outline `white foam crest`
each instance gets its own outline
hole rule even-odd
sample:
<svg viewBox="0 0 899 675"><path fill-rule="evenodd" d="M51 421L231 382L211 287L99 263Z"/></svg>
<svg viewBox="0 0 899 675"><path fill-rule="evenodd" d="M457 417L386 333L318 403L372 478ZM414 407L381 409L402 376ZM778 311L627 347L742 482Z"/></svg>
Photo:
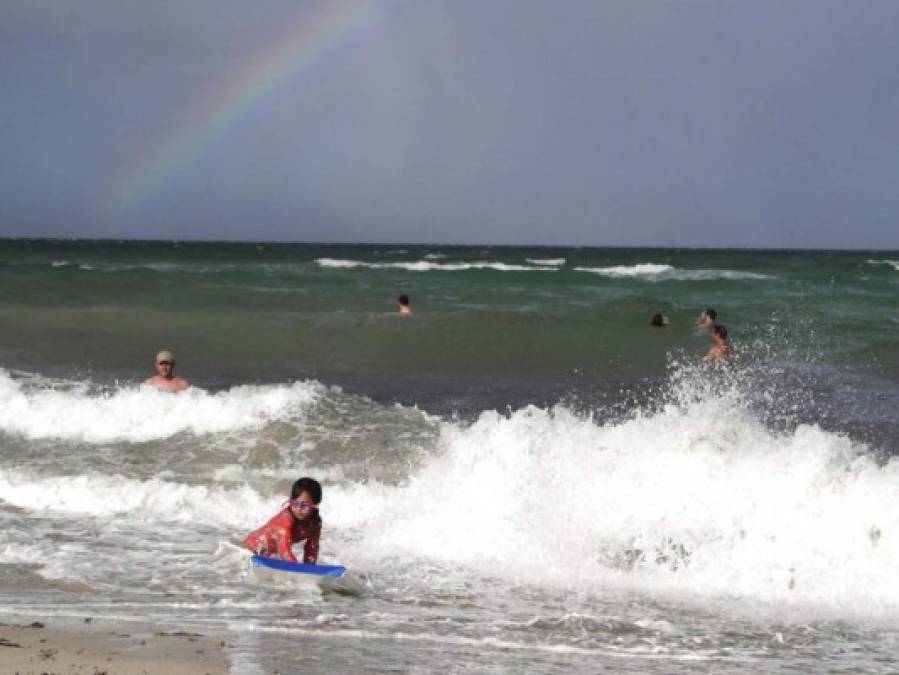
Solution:
<svg viewBox="0 0 899 675"><path fill-rule="evenodd" d="M93 264L79 264L78 269L103 273L114 273L146 270L163 273L215 274L247 270L273 272L280 273L293 271L297 266L293 263L265 263L261 262L247 263L221 263L207 262L203 263L191 262L190 263L157 261L157 262L124 263L108 262Z"/></svg>
<svg viewBox="0 0 899 675"><path fill-rule="evenodd" d="M678 269L668 264L646 263L639 263L629 266L589 267L574 267L575 271L590 273L609 278L639 278L650 281L697 281L721 279L738 280L756 280L769 279L768 275L738 270L706 269Z"/></svg>
<svg viewBox="0 0 899 675"><path fill-rule="evenodd" d="M43 538L39 545L24 541L21 536L8 542L0 541L0 564L23 566L35 566L40 568L38 574L45 579L83 581L84 577L81 571L85 557L92 559L93 548L88 541L77 541L51 542ZM4 537L0 533L0 539Z"/></svg>
<svg viewBox="0 0 899 675"><path fill-rule="evenodd" d="M895 260L878 260L870 259L865 262L871 265L878 266L885 265L893 267L894 270L899 271L899 261Z"/></svg>
<svg viewBox="0 0 899 675"><path fill-rule="evenodd" d="M87 271L112 272L116 272L145 269L161 272L170 272L182 269L196 271L197 266L186 266L175 263L155 262L157 263L108 263L96 265L92 265L85 263L77 265L79 269Z"/></svg>
<svg viewBox="0 0 899 675"><path fill-rule="evenodd" d="M373 560L418 558L474 568L485 575L577 588L620 586L695 596L740 596L803 607L824 605L866 614L899 612L899 587L894 582L899 559L899 462L879 466L845 436L802 425L792 433L774 434L749 416L730 395L674 407L618 424L600 425L560 407L549 411L530 407L506 417L489 411L468 429L446 424L440 441L442 453L402 487L369 485L329 491L329 524L358 529L363 534L356 555Z"/></svg>
<svg viewBox="0 0 899 675"><path fill-rule="evenodd" d="M39 477L23 471L0 470L0 500L24 510L60 517L78 517L91 516L101 518L126 517L134 521L158 525L168 522L199 522L227 529L241 535L260 525L277 512L284 499L273 498L267 499L248 486L229 489L189 485L157 478L142 480L98 473L70 476Z"/></svg>
<svg viewBox="0 0 899 675"><path fill-rule="evenodd" d="M277 625L240 622L228 622L228 629L237 633L251 632L316 637L326 636L337 639L374 640L388 640L392 642L418 642L471 647L481 652L487 650L544 652L554 654L577 655L607 658L636 659L643 661L662 660L668 662L680 661L697 662L711 660L731 663L746 660L738 655L723 654L721 649L698 650L693 646L680 652L667 650L651 645L642 645L638 647L622 647L615 645L598 648L583 647L565 643L543 643L535 641L517 641L501 639L493 636L472 637L425 632L406 632L394 630L383 632L365 629L342 628L338 630L322 630L320 626L329 622L315 622L314 629L296 620L287 625Z"/></svg>
<svg viewBox="0 0 899 675"><path fill-rule="evenodd" d="M0 368L0 431L33 439L53 438L94 443L119 441L138 442L167 438L182 432L200 434L224 432L256 427L272 419L302 412L321 392L323 386L312 382L298 382L288 385L238 386L213 394L197 388L174 394L146 386L126 387L107 394L90 394L84 385L66 389L26 387Z"/></svg>
<svg viewBox="0 0 899 675"><path fill-rule="evenodd" d="M400 269L417 272L438 271L459 271L489 269L499 271L556 271L552 268L543 266L533 266L513 264L494 261L479 261L443 263L424 260L405 262L386 262L378 263L343 259L319 258L315 261L321 267L343 269L363 268L372 269Z"/></svg>
<svg viewBox="0 0 899 675"><path fill-rule="evenodd" d="M575 267L576 271L587 272L610 277L630 277L656 275L673 272L675 269L672 265L649 263L641 263L630 266L588 267Z"/></svg>
<svg viewBox="0 0 899 675"><path fill-rule="evenodd" d="M33 565L41 564L45 563L52 553L52 547L48 545L40 546L35 544L21 541L16 542L0 543L0 564Z"/></svg>
<svg viewBox="0 0 899 675"><path fill-rule="evenodd" d="M553 258L539 259L527 258L526 261L533 264L537 265L554 266L560 266L566 264L566 258Z"/></svg>

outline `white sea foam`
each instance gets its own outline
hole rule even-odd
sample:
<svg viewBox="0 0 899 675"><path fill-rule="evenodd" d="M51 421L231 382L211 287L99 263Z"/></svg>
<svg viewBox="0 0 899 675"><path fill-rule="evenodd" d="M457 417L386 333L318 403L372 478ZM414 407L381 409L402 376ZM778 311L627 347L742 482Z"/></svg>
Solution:
<svg viewBox="0 0 899 675"><path fill-rule="evenodd" d="M533 264L537 265L554 266L560 266L566 264L566 258L557 258L537 259L527 258L526 261Z"/></svg>
<svg viewBox="0 0 899 675"><path fill-rule="evenodd" d="M899 561L899 462L880 467L846 437L803 425L790 434L773 434L742 411L738 403L727 396L603 426L561 408L549 411L529 407L506 417L490 411L469 428L446 425L441 441L441 454L401 488L365 485L329 494L329 522L363 532L357 555L376 560L392 557L427 560L475 568L486 574L573 588L626 585L648 592L686 593L693 596L740 596L801 606L821 605L870 614L899 612L899 587L893 582Z"/></svg>
<svg viewBox="0 0 899 675"><path fill-rule="evenodd" d="M891 266L894 270L899 271L899 261L895 260L878 260L870 259L866 261L868 264L877 266L884 265Z"/></svg>
<svg viewBox="0 0 899 675"><path fill-rule="evenodd" d="M611 277L629 277L659 275L665 273L672 273L675 269L673 266L665 264L645 263L640 263L635 265L629 266L591 267L575 267L576 271L588 272Z"/></svg>
<svg viewBox="0 0 899 675"><path fill-rule="evenodd" d="M899 562L899 461L880 465L847 437L807 424L785 433L773 433L748 412L737 393L703 397L622 422L602 424L562 407L546 410L530 407L508 415L486 412L470 426L445 421L432 458L400 485L342 482L328 485L322 509L331 541L342 541L340 554L363 568L401 561L408 567L424 561L472 574L565 588L598 590L613 587L707 598L738 597L800 608L814 605L871 616L899 614L899 587L893 582ZM263 495L248 486L186 485L159 476L146 480L87 472L77 476L39 476L25 467L0 469L0 500L25 511L105 519L142 518L146 527L164 528L166 523L204 523L232 536L263 523L280 505L281 495Z"/></svg>
<svg viewBox="0 0 899 675"><path fill-rule="evenodd" d="M40 545L23 541L14 541L0 544L0 563L5 564L40 564L45 562L52 554L53 547L48 543Z"/></svg>
<svg viewBox="0 0 899 675"><path fill-rule="evenodd" d="M296 271L298 267L296 263L258 262L249 263L179 262L172 262L159 261L155 262L136 262L132 263L118 262L107 262L91 264L79 264L78 269L103 273L115 273L141 271L149 271L163 273L184 273L194 275L216 274L251 270L255 272L265 272L278 275L283 274L289 274Z"/></svg>
<svg viewBox="0 0 899 675"><path fill-rule="evenodd" d="M154 521L162 527L164 523L197 522L242 531L257 526L277 511L283 499L273 498L265 499L249 487L227 489L188 485L158 478L147 480L130 479L122 476L94 473L75 476L41 477L22 471L0 469L0 500L17 507L50 516L91 516L100 518L133 517L143 522ZM2 554L7 557L18 555L12 548ZM0 562L8 561L0 555Z"/></svg>
<svg viewBox="0 0 899 675"><path fill-rule="evenodd" d="M493 261L479 261L443 263L425 260L406 262L393 262L377 263L362 261L327 258L320 258L315 261L320 266L326 268L338 268L351 269L356 268L379 269L400 269L417 272L438 271L458 271L488 269L499 271L556 271L552 268L544 266L533 266L513 264Z"/></svg>
<svg viewBox="0 0 899 675"><path fill-rule="evenodd" d="M290 385L240 386L214 394L195 388L175 395L146 386L122 388L105 395L90 394L84 386L66 389L25 387L21 380L13 378L0 368L0 431L33 439L53 438L94 443L118 441L139 442L165 438L183 432L202 434L232 431L259 426L267 420L297 415L316 398L322 388L315 383L298 382Z"/></svg>
<svg viewBox="0 0 899 675"><path fill-rule="evenodd" d="M576 271L585 272L611 278L638 278L649 281L697 281L721 279L738 280L758 280L769 279L768 275L744 271L720 269L679 269L667 264L645 263L639 263L631 266L587 267L574 267Z"/></svg>
<svg viewBox="0 0 899 675"><path fill-rule="evenodd" d="M123 272L137 270L148 270L166 273L180 271L196 273L202 273L212 271L225 271L236 267L229 264L224 265L208 264L204 265L190 264L182 264L170 262L150 262L146 263L105 263L96 265L82 264L78 268L87 271L95 271L107 273L112 272Z"/></svg>
<svg viewBox="0 0 899 675"><path fill-rule="evenodd" d="M229 629L238 633L268 633L315 637L327 636L336 639L373 640L389 640L393 642L422 642L445 646L463 646L473 648L480 652L494 650L506 652L515 651L543 652L553 654L577 655L595 658L608 658L646 661L661 660L668 662L698 662L714 660L718 663L731 663L749 660L742 657L724 653L719 649L698 650L694 647L686 647L677 652L648 645L638 647L613 645L601 648L581 647L565 643L543 643L532 641L516 641L501 639L494 636L472 637L426 632L409 632L394 630L385 633L372 630L342 628L338 630L322 630L319 626L330 622L312 622L315 626L295 620L289 625L276 626L233 622L228 625ZM236 663L232 656L232 666Z"/></svg>

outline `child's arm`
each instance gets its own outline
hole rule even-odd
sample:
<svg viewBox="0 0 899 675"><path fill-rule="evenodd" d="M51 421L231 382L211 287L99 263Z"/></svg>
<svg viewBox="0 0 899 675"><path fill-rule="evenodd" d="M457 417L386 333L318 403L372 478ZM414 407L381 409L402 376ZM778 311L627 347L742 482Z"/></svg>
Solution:
<svg viewBox="0 0 899 675"><path fill-rule="evenodd" d="M296 558L293 553L291 547L292 543L291 530L290 526L284 527L279 526L274 530L273 535L276 546L277 555L283 560L291 562L297 562Z"/></svg>
<svg viewBox="0 0 899 675"><path fill-rule="evenodd" d="M319 543L321 527L320 524L316 524L311 530L304 544L304 564L316 564L319 552Z"/></svg>

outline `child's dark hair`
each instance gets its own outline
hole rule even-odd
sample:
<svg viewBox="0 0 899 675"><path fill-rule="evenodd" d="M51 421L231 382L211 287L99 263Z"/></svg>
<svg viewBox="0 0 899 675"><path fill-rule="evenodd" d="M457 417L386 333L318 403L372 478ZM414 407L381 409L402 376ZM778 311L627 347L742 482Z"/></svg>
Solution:
<svg viewBox="0 0 899 675"><path fill-rule="evenodd" d="M409 304L409 299L408 295L404 294L402 294L398 297L398 301L400 305L404 306L408 306Z"/></svg>
<svg viewBox="0 0 899 675"><path fill-rule="evenodd" d="M707 308L704 313L705 316L714 322L717 318L717 313L715 309L711 308Z"/></svg>
<svg viewBox="0 0 899 675"><path fill-rule="evenodd" d="M713 328L713 334L722 338L723 339L727 339L728 333L727 329L724 325L716 324Z"/></svg>
<svg viewBox="0 0 899 675"><path fill-rule="evenodd" d="M291 489L291 499L297 499L305 490L310 496L315 504L319 504L322 499L322 485L316 480L309 477L303 477L295 481Z"/></svg>

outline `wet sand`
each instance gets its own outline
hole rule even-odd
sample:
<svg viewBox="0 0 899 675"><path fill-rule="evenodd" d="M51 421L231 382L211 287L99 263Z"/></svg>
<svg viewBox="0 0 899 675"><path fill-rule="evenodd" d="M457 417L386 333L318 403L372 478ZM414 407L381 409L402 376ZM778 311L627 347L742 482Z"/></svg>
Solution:
<svg viewBox="0 0 899 675"><path fill-rule="evenodd" d="M26 675L80 674L95 675L148 675L155 674L188 675L215 675L229 672L225 641L213 636L140 624L79 619L55 619L48 621L36 621L0 624L0 673Z"/></svg>

